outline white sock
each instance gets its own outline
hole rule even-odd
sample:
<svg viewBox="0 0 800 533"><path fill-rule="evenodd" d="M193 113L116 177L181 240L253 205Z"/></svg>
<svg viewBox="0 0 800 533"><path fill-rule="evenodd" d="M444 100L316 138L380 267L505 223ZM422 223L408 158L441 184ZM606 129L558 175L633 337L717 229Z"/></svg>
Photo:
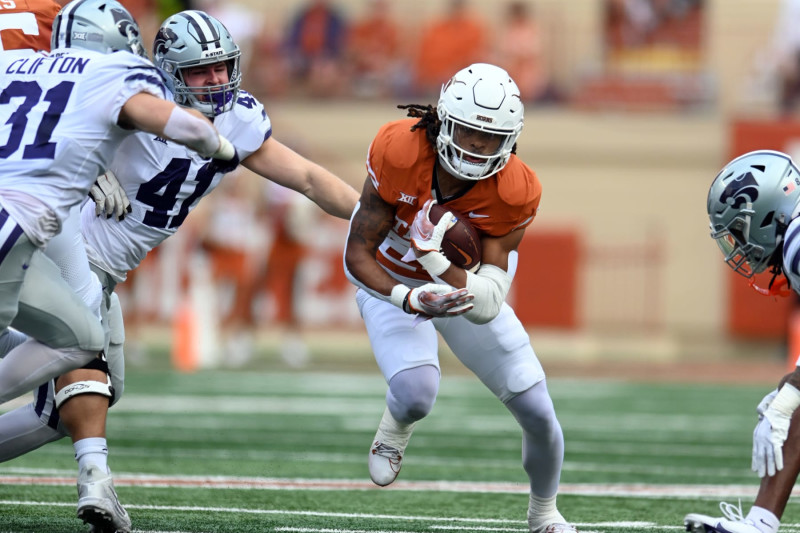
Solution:
<svg viewBox="0 0 800 533"><path fill-rule="evenodd" d="M89 465L95 465L104 471L109 472L107 462L108 452L106 439L101 437L80 439L74 443L75 457L78 463L79 470Z"/></svg>
<svg viewBox="0 0 800 533"><path fill-rule="evenodd" d="M749 512L746 518L752 521L759 530L763 533L777 533L781 521L770 511L761 507L753 506Z"/></svg>
<svg viewBox="0 0 800 533"><path fill-rule="evenodd" d="M530 525L531 524L567 523L558 510L556 504L557 495L547 498L541 498L531 494L529 502L529 507L527 517Z"/></svg>
<svg viewBox="0 0 800 533"><path fill-rule="evenodd" d="M403 424L394 419L390 412L388 407L386 407L376 435L376 439L384 443L404 451L408 443L416 422L409 424Z"/></svg>

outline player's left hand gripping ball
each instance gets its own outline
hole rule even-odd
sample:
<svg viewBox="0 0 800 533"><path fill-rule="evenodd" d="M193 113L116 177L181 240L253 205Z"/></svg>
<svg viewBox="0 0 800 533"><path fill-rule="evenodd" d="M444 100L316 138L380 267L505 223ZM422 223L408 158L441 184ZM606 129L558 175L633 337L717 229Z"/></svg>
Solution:
<svg viewBox="0 0 800 533"><path fill-rule="evenodd" d="M431 209L436 203L434 199L429 199L417 213L410 229L409 236L413 247L416 251L418 255L431 252L439 252L446 232L452 227L455 222L455 217L450 211L444 212L435 225L430 219L430 213Z"/></svg>

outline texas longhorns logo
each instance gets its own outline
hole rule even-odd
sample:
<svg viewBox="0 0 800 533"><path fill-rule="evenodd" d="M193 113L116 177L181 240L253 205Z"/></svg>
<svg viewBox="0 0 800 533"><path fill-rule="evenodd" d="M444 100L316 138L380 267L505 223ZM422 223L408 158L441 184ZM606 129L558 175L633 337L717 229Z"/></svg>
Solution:
<svg viewBox="0 0 800 533"><path fill-rule="evenodd" d="M722 204L731 206L735 209L740 208L748 202L753 203L758 199L758 183L750 171L730 181L722 192L719 200Z"/></svg>

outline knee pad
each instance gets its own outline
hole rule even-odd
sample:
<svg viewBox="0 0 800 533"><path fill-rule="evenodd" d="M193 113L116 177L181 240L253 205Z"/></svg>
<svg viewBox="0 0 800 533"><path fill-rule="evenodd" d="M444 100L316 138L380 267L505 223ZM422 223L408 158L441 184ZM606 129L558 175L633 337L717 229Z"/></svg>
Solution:
<svg viewBox="0 0 800 533"><path fill-rule="evenodd" d="M98 394L109 398L109 404L114 403L114 389L110 380L108 370L108 365L104 359L96 358L82 368L103 371L106 375L106 383L92 380L86 380L73 383L64 387L55 394L55 408L60 408L66 401L75 396L83 394Z"/></svg>
<svg viewBox="0 0 800 533"><path fill-rule="evenodd" d="M432 409L438 392L439 372L437 368L430 365L425 365L418 367L401 371L390 380L387 395L387 404L393 417L400 422L409 423L417 421L428 415Z"/></svg>
<svg viewBox="0 0 800 533"><path fill-rule="evenodd" d="M66 401L75 396L83 394L98 394L109 398L110 403L113 399L113 390L109 382L105 383L94 381L79 381L66 386L55 394L55 404L56 408L60 408Z"/></svg>

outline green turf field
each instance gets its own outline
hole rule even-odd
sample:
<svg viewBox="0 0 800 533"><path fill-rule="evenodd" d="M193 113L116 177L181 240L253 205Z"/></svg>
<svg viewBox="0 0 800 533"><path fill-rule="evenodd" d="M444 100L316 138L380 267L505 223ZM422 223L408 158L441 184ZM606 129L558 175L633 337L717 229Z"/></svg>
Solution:
<svg viewBox="0 0 800 533"><path fill-rule="evenodd" d="M472 531L525 532L526 478L520 463L520 432L510 415L472 376L445 376L434 412L416 427L398 482L383 489L370 485L365 456L383 409L384 382L378 372L354 374L295 372L203 372L189 376L166 372L147 374L140 371L128 374L125 398L113 409L109 422L110 464L115 473L119 497L130 512L136 532L361 532L368 533L421 532L438 533ZM566 436L566 455L559 502L562 512L584 532L658 533L682 531L682 517L688 512L717 513L718 500L741 501L746 511L754 497L758 479L749 470L751 433L755 420L754 408L769 386L642 384L609 381L552 379L549 386ZM81 532L87 529L75 516L75 464L70 443L63 440L0 466L0 532ZM800 532L800 507L790 501L781 532Z"/></svg>

